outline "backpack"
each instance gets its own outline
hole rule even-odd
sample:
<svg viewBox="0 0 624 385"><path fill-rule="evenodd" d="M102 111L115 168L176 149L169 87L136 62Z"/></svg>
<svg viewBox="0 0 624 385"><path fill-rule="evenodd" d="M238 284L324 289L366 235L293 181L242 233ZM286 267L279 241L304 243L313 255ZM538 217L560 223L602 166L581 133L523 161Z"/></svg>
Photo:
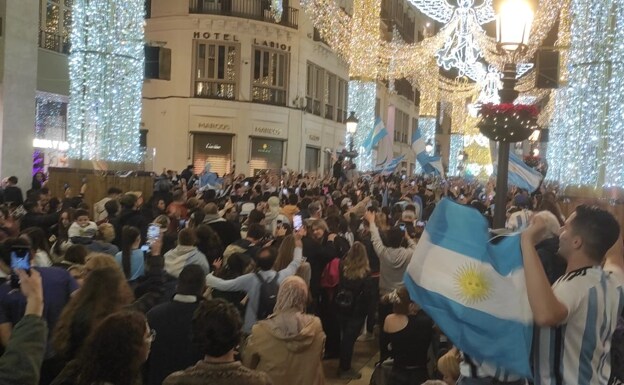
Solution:
<svg viewBox="0 0 624 385"><path fill-rule="evenodd" d="M256 277L261 281L260 289L258 306L257 313L257 320L263 320L273 313L276 302L279 285L278 281L279 273L277 273L273 279L265 281L262 277L259 272L256 272Z"/></svg>
<svg viewBox="0 0 624 385"><path fill-rule="evenodd" d="M342 264L339 267L339 274L340 280L337 291L334 296L333 301L337 312L342 315L349 316L357 312L363 315L367 313L370 296L370 293L366 289L366 283L364 279L357 283L351 281L345 280L342 271Z"/></svg>
<svg viewBox="0 0 624 385"><path fill-rule="evenodd" d="M320 285L322 288L329 289L335 288L339 284L340 278L340 258L335 258L328 262L323 270L320 281Z"/></svg>

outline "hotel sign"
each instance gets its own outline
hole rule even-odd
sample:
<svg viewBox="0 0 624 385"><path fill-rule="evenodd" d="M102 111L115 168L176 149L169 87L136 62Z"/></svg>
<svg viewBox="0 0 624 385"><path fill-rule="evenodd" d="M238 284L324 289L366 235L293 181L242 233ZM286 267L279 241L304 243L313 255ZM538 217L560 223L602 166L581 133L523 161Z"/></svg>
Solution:
<svg viewBox="0 0 624 385"><path fill-rule="evenodd" d="M228 41L239 42L238 38L236 35L224 33L202 32L197 32L197 31L193 33L193 37L194 39L217 40Z"/></svg>

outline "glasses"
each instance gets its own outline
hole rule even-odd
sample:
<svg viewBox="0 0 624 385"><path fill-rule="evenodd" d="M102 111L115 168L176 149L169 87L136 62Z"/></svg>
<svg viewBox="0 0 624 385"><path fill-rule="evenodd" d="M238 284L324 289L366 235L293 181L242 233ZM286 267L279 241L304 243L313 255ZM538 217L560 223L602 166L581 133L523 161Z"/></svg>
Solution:
<svg viewBox="0 0 624 385"><path fill-rule="evenodd" d="M149 332L149 336L145 338L146 342L153 343L156 337L156 330L152 329L150 329Z"/></svg>

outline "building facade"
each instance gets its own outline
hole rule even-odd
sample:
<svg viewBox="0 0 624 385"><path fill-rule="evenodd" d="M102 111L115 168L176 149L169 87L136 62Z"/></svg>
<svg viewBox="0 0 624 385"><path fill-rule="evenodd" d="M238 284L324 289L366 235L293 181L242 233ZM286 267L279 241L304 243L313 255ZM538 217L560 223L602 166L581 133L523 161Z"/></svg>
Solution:
<svg viewBox="0 0 624 385"><path fill-rule="evenodd" d="M285 1L281 19L272 14L268 2L255 0L210 1L182 0L153 0L146 24L146 39L149 44L163 46L171 50L171 67L170 80L149 79L145 81L142 126L147 147L155 149L154 166L157 170L164 168L181 169L191 163L199 173L208 161L214 171L220 174L234 171L250 175L262 170L279 170L285 167L297 171L321 173L331 164L330 153L345 146L345 126L347 98L348 66L315 37L314 29L296 1Z"/></svg>

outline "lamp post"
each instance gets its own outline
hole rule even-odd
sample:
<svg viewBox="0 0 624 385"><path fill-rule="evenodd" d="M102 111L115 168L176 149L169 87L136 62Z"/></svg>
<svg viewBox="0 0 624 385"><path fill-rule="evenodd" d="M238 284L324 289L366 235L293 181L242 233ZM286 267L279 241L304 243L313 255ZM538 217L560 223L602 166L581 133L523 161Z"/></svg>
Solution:
<svg viewBox="0 0 624 385"><path fill-rule="evenodd" d="M352 160L358 156L358 152L354 148L354 136L357 130L357 126L359 122L358 118L355 116L355 112L351 111L349 116L346 120L346 128L349 135L349 150L345 155Z"/></svg>
<svg viewBox="0 0 624 385"><path fill-rule="evenodd" d="M513 103L520 92L515 90L517 70L516 60L518 55L526 51L530 31L533 18L533 12L527 2L523 0L508 0L501 5L497 20L497 47L501 52L510 54L511 60L505 64L503 70L502 87L499 91L501 104ZM506 213L507 195L510 140L499 138L497 175L494 218L494 228L504 228L506 220Z"/></svg>

